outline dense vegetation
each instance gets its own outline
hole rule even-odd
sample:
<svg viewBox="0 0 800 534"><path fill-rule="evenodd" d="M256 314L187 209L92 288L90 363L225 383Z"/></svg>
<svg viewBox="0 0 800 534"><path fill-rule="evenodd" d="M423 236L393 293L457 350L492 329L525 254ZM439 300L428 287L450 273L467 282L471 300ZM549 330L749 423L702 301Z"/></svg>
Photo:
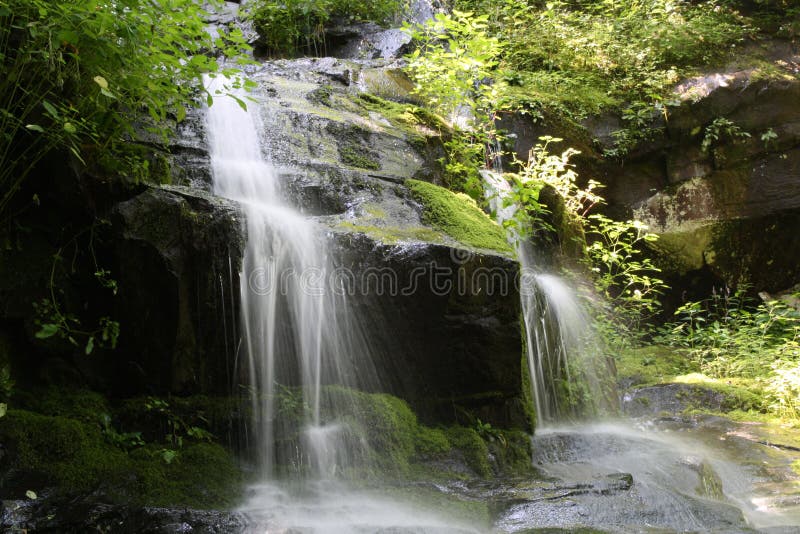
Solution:
<svg viewBox="0 0 800 534"><path fill-rule="evenodd" d="M172 0L156 3L142 0L88 1L2 0L0 8L0 135L0 222L8 222L11 201L40 161L54 151L69 152L80 166L98 166L106 172L126 176L133 181L147 179L152 175L152 155L131 141L147 136L165 142L175 123L184 120L187 106L198 106L202 73L219 71L217 59L203 53L217 46L229 56L237 55L244 45L240 30L233 30L215 39L205 30L206 12L193 0ZM36 201L34 197L22 200L16 211Z"/></svg>
<svg viewBox="0 0 800 534"><path fill-rule="evenodd" d="M621 115L623 127L612 134L616 143L605 151L606 158L621 158L662 128L676 102L672 90L678 81L708 68L729 64L755 66L763 76L782 76L754 53L763 38L795 38L798 34L798 6L782 1L741 2L731 1L691 2L656 0L522 2L510 1L455 0L453 14L441 14L425 25L408 28L418 47L409 57L409 74L417 82L416 94L451 123L455 135L446 143L448 186L483 200L483 181L475 169L496 167L503 150L502 116L508 112L522 113L543 124L571 122L573 131L581 131L578 122L590 115L609 111ZM594 283L592 299L599 329L611 354L618 355L627 347L659 342L680 349L691 369L712 381L734 381L762 400L747 407L796 420L800 399L797 309L769 297L759 304L744 285L737 288L720 287L707 301L687 302L676 312L676 322L657 328L662 296L668 292L647 249L655 238L640 221L614 221L602 215L602 184L577 175L570 159L580 152L566 146L559 155L551 153L561 140L546 136L531 152L528 162L514 162L513 171L505 175L512 189L504 204L520 206L507 225L522 238L541 237L557 229L565 237L586 243L578 252L579 262ZM701 149L707 152L721 138L737 141L751 135L721 116L707 128ZM541 197L545 188L557 190L563 204L547 206ZM551 226L556 208L561 220L559 228ZM630 362L625 358L619 362L624 374ZM682 375L680 368L669 376Z"/></svg>

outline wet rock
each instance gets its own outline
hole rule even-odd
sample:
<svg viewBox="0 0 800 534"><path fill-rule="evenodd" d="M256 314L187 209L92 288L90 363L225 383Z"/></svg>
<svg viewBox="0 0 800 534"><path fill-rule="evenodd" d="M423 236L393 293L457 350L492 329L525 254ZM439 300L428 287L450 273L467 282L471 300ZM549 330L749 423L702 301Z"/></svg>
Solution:
<svg viewBox="0 0 800 534"><path fill-rule="evenodd" d="M700 385L674 383L676 384L663 384L649 387L634 389L624 394L622 400L622 411L628 415L635 417L664 414L679 414L689 409L703 409L711 411L728 411L737 401L724 392L704 387Z"/></svg>
<svg viewBox="0 0 800 534"><path fill-rule="evenodd" d="M81 498L70 501L51 499L16 501L3 501L0 516L0 526L5 532L20 533L43 533L75 534L87 532L111 532L123 534L177 534L182 533L205 534L224 534L244 531L247 523L245 518L236 512L161 508L141 508L100 503L88 498Z"/></svg>
<svg viewBox="0 0 800 534"><path fill-rule="evenodd" d="M353 274L353 301L359 315L368 321L367 329L383 342L374 358L380 362L376 367L383 370L383 380L389 392L406 400L425 422L450 422L460 420L467 412L498 427L528 428L530 409L523 397L523 387L520 370L522 365L522 343L519 325L520 302L517 288L518 264L510 258L421 242L391 245L375 241L363 234L339 233L335 240L340 266Z"/></svg>
<svg viewBox="0 0 800 534"><path fill-rule="evenodd" d="M151 188L116 207L112 219L117 238L114 243L120 305L116 315L124 326L119 341L119 357L115 359L121 379L118 391L168 391L176 393L226 392L232 380L238 306L238 266L242 253L241 215L235 205L223 199L194 190L175 186Z"/></svg>

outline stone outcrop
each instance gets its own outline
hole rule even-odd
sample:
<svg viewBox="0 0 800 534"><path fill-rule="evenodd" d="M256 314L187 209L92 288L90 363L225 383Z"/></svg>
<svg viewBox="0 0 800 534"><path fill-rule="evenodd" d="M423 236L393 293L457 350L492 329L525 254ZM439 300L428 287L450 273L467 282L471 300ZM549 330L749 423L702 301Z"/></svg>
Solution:
<svg viewBox="0 0 800 534"><path fill-rule="evenodd" d="M609 200L608 212L618 218L636 216L661 237L655 245L661 264L673 285L684 286L699 273L705 273L706 282L734 284L744 280L759 289L774 291L790 287L800 280L800 242L796 230L800 221L800 101L799 58L788 43L775 42L764 53L764 61L772 63L771 69L725 70L686 80L674 89L678 106L668 108L668 119L654 118L659 131L652 140L642 143L620 161L601 157L602 151L612 147L611 133L624 125L614 116L591 117L581 127L549 124L536 126L518 118L508 118L509 127L517 133L515 150L521 158L542 134L558 135L583 152L576 160L581 176L594 178L608 185L602 193Z"/></svg>
<svg viewBox="0 0 800 534"><path fill-rule="evenodd" d="M353 274L353 305L377 344L373 349L382 382L387 391L407 400L425 422L467 422L472 415L501 427L529 428L531 412L524 393L522 340L520 327L519 268L515 260L506 257L422 242L387 245L361 234L337 233L335 242L340 265Z"/></svg>
<svg viewBox="0 0 800 534"><path fill-rule="evenodd" d="M185 394L203 392L227 393L232 387L237 338L239 286L238 275L244 239L240 212L232 202L199 191L176 186L150 188L113 208L112 222L115 235L113 252L117 266L119 290L117 316L122 326L119 349L126 355L119 362L124 379L115 390L135 392L150 390Z"/></svg>

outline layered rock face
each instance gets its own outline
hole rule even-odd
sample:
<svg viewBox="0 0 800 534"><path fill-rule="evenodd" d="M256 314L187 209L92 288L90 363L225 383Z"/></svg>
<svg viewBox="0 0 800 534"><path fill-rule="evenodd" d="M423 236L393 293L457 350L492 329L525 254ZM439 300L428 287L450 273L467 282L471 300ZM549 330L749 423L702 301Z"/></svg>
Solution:
<svg viewBox="0 0 800 534"><path fill-rule="evenodd" d="M522 372L523 345L519 325L518 266L507 247L500 251L472 248L424 219L424 206L409 192L408 178L440 183L440 159L444 156L440 127L434 118L407 111L410 83L394 58L363 59L399 53L400 46L385 54L363 48L364 32L386 32L368 27L353 37L344 32L337 45L354 59L314 58L267 61L247 74L258 85L251 95L257 102L264 152L278 173L287 200L316 221L334 244L335 264L350 271L359 284L350 301L368 323L386 391L406 399L427 422L465 421L469 413L495 425L529 428L532 415L524 398ZM108 198L102 191L92 194L104 203L84 215L108 220L95 246L103 267L110 271L118 286L116 297L108 299L102 312L120 323L118 347L89 360L68 346L50 347L35 338L33 325L19 342L38 344L42 359L64 357L91 385L119 396L146 394L227 394L246 382L239 328L239 270L245 240L243 216L237 204L214 195L202 110L195 110L181 123L168 155L171 185L138 185ZM79 199L58 207L64 217L86 208ZM16 287L0 288L9 299L28 300ZM14 317L32 322L30 308ZM73 283L65 278L58 283L66 287Z"/></svg>
<svg viewBox="0 0 800 534"><path fill-rule="evenodd" d="M800 85L798 65L799 58L788 43L774 42L761 52L763 64L760 68L723 70L686 80L674 89L677 106L669 107L667 117L656 118L657 133L619 161L600 158L602 151L613 146L612 132L623 127L622 122L612 116L591 118L583 123L584 129L555 128L558 134L584 153L577 160L581 176L594 178L608 185L602 193L609 201L608 211L617 218L636 216L661 237L655 246L667 276L679 287L690 287L695 279L716 285L748 282L758 289L776 291L790 287L800 280L800 240L796 232L800 219ZM554 131L515 119L509 122L518 135L515 149L521 158L539 136Z"/></svg>

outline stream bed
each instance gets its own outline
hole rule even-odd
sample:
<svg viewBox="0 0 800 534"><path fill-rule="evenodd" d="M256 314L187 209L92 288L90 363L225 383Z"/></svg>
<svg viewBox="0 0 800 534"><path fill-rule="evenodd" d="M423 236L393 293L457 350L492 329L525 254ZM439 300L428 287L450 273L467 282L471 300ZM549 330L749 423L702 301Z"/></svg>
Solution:
<svg viewBox="0 0 800 534"><path fill-rule="evenodd" d="M294 490L272 486L252 487L249 501L239 510L246 518L249 533L291 532L296 533L415 533L548 532L573 531L627 533L650 532L755 532L788 533L800 530L800 487L790 465L799 456L792 446L783 444L759 424L734 422L714 415L607 422L540 429L533 439L534 463L542 476L533 478L495 481L459 481L417 484L419 490L440 492L454 503L486 503L491 514L490 524L480 524L450 510L437 512L434 505L418 498L415 503L389 497L380 490L349 490L329 482ZM414 485L404 487L411 496Z"/></svg>

